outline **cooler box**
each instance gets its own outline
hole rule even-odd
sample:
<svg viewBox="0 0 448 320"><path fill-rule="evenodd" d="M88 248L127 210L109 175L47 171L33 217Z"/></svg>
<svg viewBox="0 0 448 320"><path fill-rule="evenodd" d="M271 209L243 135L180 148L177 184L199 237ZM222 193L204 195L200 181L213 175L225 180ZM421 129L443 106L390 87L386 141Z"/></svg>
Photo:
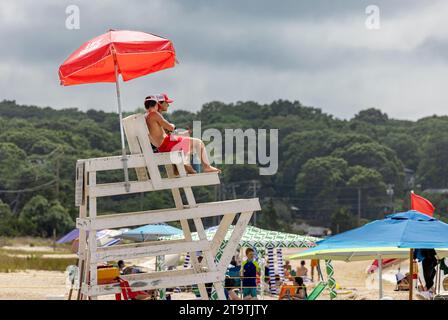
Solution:
<svg viewBox="0 0 448 320"><path fill-rule="evenodd" d="M120 275L119 268L115 267L108 266L106 267L98 267L97 272L98 285L99 284L104 284L115 283L119 281L117 279Z"/></svg>

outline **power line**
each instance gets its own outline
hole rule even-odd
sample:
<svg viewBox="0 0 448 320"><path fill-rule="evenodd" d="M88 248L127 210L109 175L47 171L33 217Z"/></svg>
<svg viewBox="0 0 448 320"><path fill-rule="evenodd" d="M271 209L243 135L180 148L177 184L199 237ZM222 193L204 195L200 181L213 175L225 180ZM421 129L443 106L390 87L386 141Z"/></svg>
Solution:
<svg viewBox="0 0 448 320"><path fill-rule="evenodd" d="M25 189L15 190L0 190L0 193L16 193L14 194L20 193L24 193L37 191L45 188L52 185L58 181L58 179L54 179L44 184L34 187Z"/></svg>
<svg viewBox="0 0 448 320"><path fill-rule="evenodd" d="M359 189L357 188L366 189L375 189L379 187L377 186L359 186L361 187L353 186L336 186L338 187L334 187L334 189ZM265 184L265 186L267 186L272 185L276 187L280 186L289 187L294 187L297 185L295 184L291 184L273 183ZM323 189L324 187L325 186L319 185L313 185L305 184L305 189Z"/></svg>

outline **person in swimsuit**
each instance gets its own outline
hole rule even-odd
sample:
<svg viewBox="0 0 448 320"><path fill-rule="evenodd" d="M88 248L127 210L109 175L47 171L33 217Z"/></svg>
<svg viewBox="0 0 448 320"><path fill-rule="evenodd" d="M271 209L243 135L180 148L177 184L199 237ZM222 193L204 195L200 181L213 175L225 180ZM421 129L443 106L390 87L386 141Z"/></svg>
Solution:
<svg viewBox="0 0 448 320"><path fill-rule="evenodd" d="M218 168L211 166L206 152L204 143L200 139L192 138L188 136L180 136L172 133L175 129L175 125L166 120L161 113L167 111L169 104L173 102L166 94L160 94L158 95L151 95L145 98L144 104L147 111L145 117L149 132L149 137L152 145L156 147L159 152L163 152L178 151L182 150L185 155L188 162L185 165L186 172L190 174L196 173L189 161L191 153L196 153L201 161L203 172L221 172Z"/></svg>
<svg viewBox="0 0 448 320"><path fill-rule="evenodd" d="M298 266L296 272L296 276L297 276L301 277L305 279L307 276L308 270L305 265L305 261L303 260L301 260L299 268Z"/></svg>

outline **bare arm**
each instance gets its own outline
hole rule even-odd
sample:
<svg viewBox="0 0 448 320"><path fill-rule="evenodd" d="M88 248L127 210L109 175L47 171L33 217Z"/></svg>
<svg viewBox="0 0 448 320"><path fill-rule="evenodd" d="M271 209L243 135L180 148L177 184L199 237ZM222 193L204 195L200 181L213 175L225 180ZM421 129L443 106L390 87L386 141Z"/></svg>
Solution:
<svg viewBox="0 0 448 320"><path fill-rule="evenodd" d="M158 113L155 113L155 119L160 126L164 129L170 131L174 131L175 127L174 124L169 123L163 116Z"/></svg>
<svg viewBox="0 0 448 320"><path fill-rule="evenodd" d="M181 136L190 137L191 135L189 131L187 130L183 130L185 131L178 131L177 130L176 135Z"/></svg>
<svg viewBox="0 0 448 320"><path fill-rule="evenodd" d="M297 294L297 296L301 299L305 299L305 290L303 288L299 288Z"/></svg>

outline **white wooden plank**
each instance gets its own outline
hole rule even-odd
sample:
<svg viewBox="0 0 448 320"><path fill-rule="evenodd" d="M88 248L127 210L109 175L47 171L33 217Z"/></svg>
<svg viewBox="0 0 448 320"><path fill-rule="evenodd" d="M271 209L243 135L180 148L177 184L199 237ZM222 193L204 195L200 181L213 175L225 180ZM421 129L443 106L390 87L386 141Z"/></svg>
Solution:
<svg viewBox="0 0 448 320"><path fill-rule="evenodd" d="M123 168L122 159L124 157L120 156L113 156L107 157L86 159L82 160L78 160L78 162L85 162L86 170L89 172L94 171L98 172L103 171L114 170L118 170ZM182 158L181 151L175 151L173 152L169 152L159 153L153 154L154 162L158 165L164 165L171 164L182 163ZM145 160L143 154L130 154L126 155L127 160L128 164L128 168L137 168L146 166Z"/></svg>
<svg viewBox="0 0 448 320"><path fill-rule="evenodd" d="M169 275L168 277L166 274L158 276L157 273L149 274L139 274L140 278L131 280L126 276L122 276L122 278L128 281L131 289L135 291L168 288L197 284L201 284L219 282L224 280L225 274L221 272L207 272L195 274L189 274L185 275L185 272L193 269L184 269L182 273ZM84 292L90 296L108 295L111 294L120 293L121 289L118 284L108 284L106 285L102 285L86 287L84 288Z"/></svg>
<svg viewBox="0 0 448 320"><path fill-rule="evenodd" d="M81 229L94 230L109 229L148 224L167 222L183 220L187 217L191 219L198 218L210 217L245 211L256 211L260 210L260 205L257 197L253 199L245 199L231 200L218 202L202 203L193 208L177 209L165 209L145 211L130 213L105 215L99 216L95 219L85 218L77 218L77 227Z"/></svg>
<svg viewBox="0 0 448 320"><path fill-rule="evenodd" d="M83 300L84 296L81 292L83 287L87 285L88 282L86 269L88 269L87 260L88 255L87 242L87 234L86 230L79 230L78 254L79 286L77 300ZM79 208L79 217L82 219L87 217L87 212L88 198L86 188L87 183L88 179L88 175L86 170L84 170L83 185L85 192L83 192L83 199L82 204Z"/></svg>
<svg viewBox="0 0 448 320"><path fill-rule="evenodd" d="M86 164L86 170L89 172L98 172L112 170L118 170L123 168L123 156L114 156L97 158L93 158L84 160ZM142 154L128 154L125 156L128 164L128 168L145 167L143 156Z"/></svg>
<svg viewBox="0 0 448 320"><path fill-rule="evenodd" d="M136 131L134 125L133 125L136 114L131 116L127 117L123 120L123 125L128 144L131 154L143 154L139 144L138 140L136 136ZM149 180L149 173L148 173L145 161L142 167L135 168L136 173L139 181L144 181ZM144 161L144 156L143 159Z"/></svg>
<svg viewBox="0 0 448 320"><path fill-rule="evenodd" d="M211 249L213 254L216 255L217 252L228 231L228 230L236 215L236 213L230 213L225 215L224 215L215 234L213 238L212 243Z"/></svg>
<svg viewBox="0 0 448 320"><path fill-rule="evenodd" d="M90 275L89 279L91 284L97 284L97 263L91 260L96 253L97 246L96 233L94 230L89 232L88 240L89 256L88 255L89 260L87 266L89 267L88 270L90 270ZM97 216L97 201L95 197L89 196L89 219L95 220ZM96 186L96 172L89 172L89 187Z"/></svg>
<svg viewBox="0 0 448 320"><path fill-rule="evenodd" d="M92 262L104 262L122 259L132 259L152 256L176 254L199 250L210 250L210 242L206 240L195 241L175 240L171 241L155 241L123 245L117 245L110 247L98 248L96 253L92 258Z"/></svg>
<svg viewBox="0 0 448 320"><path fill-rule="evenodd" d="M216 265L214 264L214 260L209 250L203 250L203 262L199 263L198 257L197 257L196 253L198 250L193 251L194 255L193 261L197 260L200 267L205 264L208 271L216 271ZM201 240L207 240L207 239L202 222L201 218L195 218L194 221L195 227ZM193 193L191 187L184 188L184 189L189 207L198 207ZM202 300L209 300L209 296L205 284L199 287ZM180 176L183 177L187 176L185 168L183 165L177 165Z"/></svg>
<svg viewBox="0 0 448 320"><path fill-rule="evenodd" d="M159 187L155 187L152 180L144 181L130 181L130 188L129 192L126 192L123 182L103 184L99 184L94 187L89 187L88 189L89 195L96 197L102 197L111 196L134 193L146 192L176 188L199 186L212 185L219 184L219 178L216 173L203 173L199 174L189 175L187 177L173 178L167 178L163 179Z"/></svg>
<svg viewBox="0 0 448 320"><path fill-rule="evenodd" d="M218 270L225 273L225 269L226 270L231 260L231 258L235 252L240 240L241 239L246 228L252 216L252 212L242 212L235 226L224 250L218 265Z"/></svg>
<svg viewBox="0 0 448 320"><path fill-rule="evenodd" d="M157 164L154 160L154 153L153 153L149 137L149 131L147 127L145 119L143 114L136 114L125 118L123 122L126 129L126 134L131 153L142 153L145 161L145 165L148 171L153 184L157 189L160 189L161 177Z"/></svg>
<svg viewBox="0 0 448 320"><path fill-rule="evenodd" d="M184 192L185 192L188 205L189 208L194 207L198 207L193 193L191 187L187 187L189 188L184 188ZM198 255L197 250L190 252L190 257L192 257L192 260L195 270L202 270L204 262L199 263ZM183 159L182 164L177 164L176 166L180 177L186 177L187 175L184 163L187 163L186 159L184 154L181 155ZM199 292L200 290L200 295L202 300L209 300L209 296L205 284L198 284ZM210 255L205 254L205 262L208 266L208 261ZM198 219L194 219L194 223L197 230L198 230ZM205 232L203 232L200 237L200 239L207 239L205 236ZM216 268L208 268L208 272L209 271L214 271ZM203 230L201 219L199 223Z"/></svg>
<svg viewBox="0 0 448 320"><path fill-rule="evenodd" d="M180 192L180 188L172 188L172 195L177 209L183 209L184 207L182 198ZM198 261L198 258L196 254L197 250L192 250L188 252L190 256L193 269L195 273L201 273L201 267ZM192 241L192 237L190 228L187 219L180 220L182 229L184 234L184 238L188 241ZM205 284L198 284L198 288L200 293L201 299L206 300L208 299L208 294L206 289ZM175 176L174 171L174 165L166 165L165 167L169 178L173 178ZM183 163L177 165L178 171L179 172L185 169Z"/></svg>
<svg viewBox="0 0 448 320"><path fill-rule="evenodd" d="M86 279L85 280L86 256L85 254L86 250L86 230L79 230L78 254L78 270L79 274L78 279L78 290L81 290L82 286ZM87 202L85 198L82 205L79 208L79 217L84 219L87 215ZM77 298L80 299L82 298L80 292L78 292ZM83 197L86 197L85 193ZM86 178L83 182L85 183Z"/></svg>
<svg viewBox="0 0 448 320"><path fill-rule="evenodd" d="M154 153L152 149L151 144L149 137L149 131L147 127L145 119L143 115L139 115L134 118L132 123L133 129L136 134L137 140L141 149L145 160L146 166L150 174L151 179L153 183L156 188L160 188L162 179L159 169L157 165L154 161Z"/></svg>
<svg viewBox="0 0 448 320"><path fill-rule="evenodd" d="M85 190L84 185L84 179L85 165L84 161L77 160L76 166L75 191L75 206L78 207L82 205L83 203Z"/></svg>
<svg viewBox="0 0 448 320"><path fill-rule="evenodd" d="M215 271L217 267L216 266L215 262L214 255L212 255L211 249L209 246L208 250L203 250L203 256L204 256L207 268L211 271ZM195 218L194 221L195 226L198 233L198 236L200 240L205 240L207 239L206 235L201 218Z"/></svg>
<svg viewBox="0 0 448 320"><path fill-rule="evenodd" d="M218 296L218 300L227 300L224 291L224 289L222 281L221 282L217 282L213 283Z"/></svg>
<svg viewBox="0 0 448 320"><path fill-rule="evenodd" d="M216 269L215 260L214 262L214 257L211 252L211 250L203 250L203 257L204 255L206 265L209 271L215 271ZM204 228L201 218L194 218L193 220L200 240L207 240L206 234ZM197 204L192 191L191 188L184 188L186 195L187 200L190 207L197 207ZM180 174L183 175L186 173L181 171Z"/></svg>

